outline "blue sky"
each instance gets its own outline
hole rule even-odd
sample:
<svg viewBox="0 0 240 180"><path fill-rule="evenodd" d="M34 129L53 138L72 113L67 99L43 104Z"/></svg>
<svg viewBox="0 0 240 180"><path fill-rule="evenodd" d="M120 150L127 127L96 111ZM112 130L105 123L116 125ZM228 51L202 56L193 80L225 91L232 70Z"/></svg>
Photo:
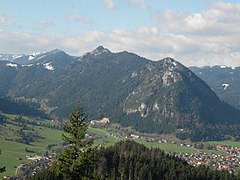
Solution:
<svg viewBox="0 0 240 180"><path fill-rule="evenodd" d="M113 52L125 51L129 51L153 60L158 60L170 56L188 66L193 65L201 66L219 64L219 65L240 66L240 0L217 1L213 0L116 0L20 0L0 0L0 53L32 53L38 51L48 51L57 48L61 49L70 54L79 56L88 51L92 50L101 44Z"/></svg>

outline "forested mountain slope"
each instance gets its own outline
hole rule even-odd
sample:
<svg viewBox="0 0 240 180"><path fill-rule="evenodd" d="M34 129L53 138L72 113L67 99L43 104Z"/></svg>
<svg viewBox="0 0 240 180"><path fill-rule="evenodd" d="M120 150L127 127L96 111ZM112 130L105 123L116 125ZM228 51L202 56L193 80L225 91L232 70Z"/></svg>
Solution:
<svg viewBox="0 0 240 180"><path fill-rule="evenodd" d="M54 60L47 62L52 59L47 56L43 56L46 61L42 61L42 57L31 66L10 64L3 60L0 65L0 72L3 75L1 81L0 90L13 97L23 97L29 99L35 99L46 102L52 109L50 115L58 119L64 119L79 102L91 119L96 119L104 117L109 117L111 121L120 123L125 126L131 126L143 132L169 133L173 133L182 138L202 139L203 138L211 139L220 138L226 134L230 134L235 136L239 136L239 122L240 112L227 104L220 101L216 95L207 84L186 67L173 59L167 58L157 61L152 61L128 52L113 53L101 46L96 49L78 58L74 58L58 50L50 54L51 58L54 55Z"/></svg>

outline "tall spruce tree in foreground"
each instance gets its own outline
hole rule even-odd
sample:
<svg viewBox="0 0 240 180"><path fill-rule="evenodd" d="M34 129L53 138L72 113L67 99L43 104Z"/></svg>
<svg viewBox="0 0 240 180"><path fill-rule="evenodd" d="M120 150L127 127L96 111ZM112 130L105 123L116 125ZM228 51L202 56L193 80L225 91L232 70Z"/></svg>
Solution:
<svg viewBox="0 0 240 180"><path fill-rule="evenodd" d="M61 136L63 140L68 143L67 147L65 148L63 152L59 154L58 158L52 168L53 172L57 174L57 175L62 174L65 179L93 179L94 163L94 159L93 157L94 151L91 147L94 141L87 139L85 139L85 135L88 125L86 122L87 117L84 114L82 108L77 107L74 111L70 116L68 122L63 123L63 129L65 133Z"/></svg>
<svg viewBox="0 0 240 180"><path fill-rule="evenodd" d="M5 172L6 168L7 167L0 167L0 173L1 173ZM0 153L1 155L1 151L0 149Z"/></svg>

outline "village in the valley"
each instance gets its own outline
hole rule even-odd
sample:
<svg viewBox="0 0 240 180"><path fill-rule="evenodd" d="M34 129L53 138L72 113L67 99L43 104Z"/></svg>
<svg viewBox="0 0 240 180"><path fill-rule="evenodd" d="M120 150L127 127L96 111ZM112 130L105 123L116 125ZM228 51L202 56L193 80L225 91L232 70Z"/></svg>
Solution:
<svg viewBox="0 0 240 180"><path fill-rule="evenodd" d="M228 146L222 145L218 145L214 147L218 150L226 153L226 155L219 155L212 153L201 152L193 153L181 153L177 154L177 156L185 161L189 164L193 166L198 166L203 165L211 168L215 170L226 170L230 172L231 173L235 173L240 166L240 148L238 147Z"/></svg>
<svg viewBox="0 0 240 180"><path fill-rule="evenodd" d="M135 134L131 133L127 136L119 135L119 133L116 134L112 133L106 133L109 135L115 138L122 139L120 138L131 139L139 139L147 142L164 143L172 144L176 144L182 147L184 146L186 147L195 149L195 150L199 152L193 153L172 153L176 156L187 162L189 164L193 166L198 166L203 165L216 170L226 170L230 172L230 173L234 173L240 170L240 148L238 147L222 145L213 145L206 147L196 147L196 145L188 143L190 144L176 142L172 140L170 140L159 138L147 137L143 135ZM103 118L102 120L96 121L97 120L91 121L90 125L93 127L101 127L101 125L105 125L110 124L110 120L107 118ZM220 153L218 154L213 153L215 152L204 152L199 150L204 149L219 151Z"/></svg>

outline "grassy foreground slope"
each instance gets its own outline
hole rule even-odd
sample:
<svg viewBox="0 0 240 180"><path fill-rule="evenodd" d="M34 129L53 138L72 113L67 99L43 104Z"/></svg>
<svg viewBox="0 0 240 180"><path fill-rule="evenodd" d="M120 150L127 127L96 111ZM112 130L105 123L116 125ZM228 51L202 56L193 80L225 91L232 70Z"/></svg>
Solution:
<svg viewBox="0 0 240 180"><path fill-rule="evenodd" d="M17 115L5 115L5 122L0 124L0 148L2 152L0 159L0 166L6 166L6 172L2 173L0 176L14 175L18 165L29 162L31 161L26 157L29 156L42 155L43 153L50 152L61 142L61 137L62 131L57 129L55 123L47 120L38 120L30 119L26 117L21 117ZM18 121L20 117L22 122L15 122Z"/></svg>

